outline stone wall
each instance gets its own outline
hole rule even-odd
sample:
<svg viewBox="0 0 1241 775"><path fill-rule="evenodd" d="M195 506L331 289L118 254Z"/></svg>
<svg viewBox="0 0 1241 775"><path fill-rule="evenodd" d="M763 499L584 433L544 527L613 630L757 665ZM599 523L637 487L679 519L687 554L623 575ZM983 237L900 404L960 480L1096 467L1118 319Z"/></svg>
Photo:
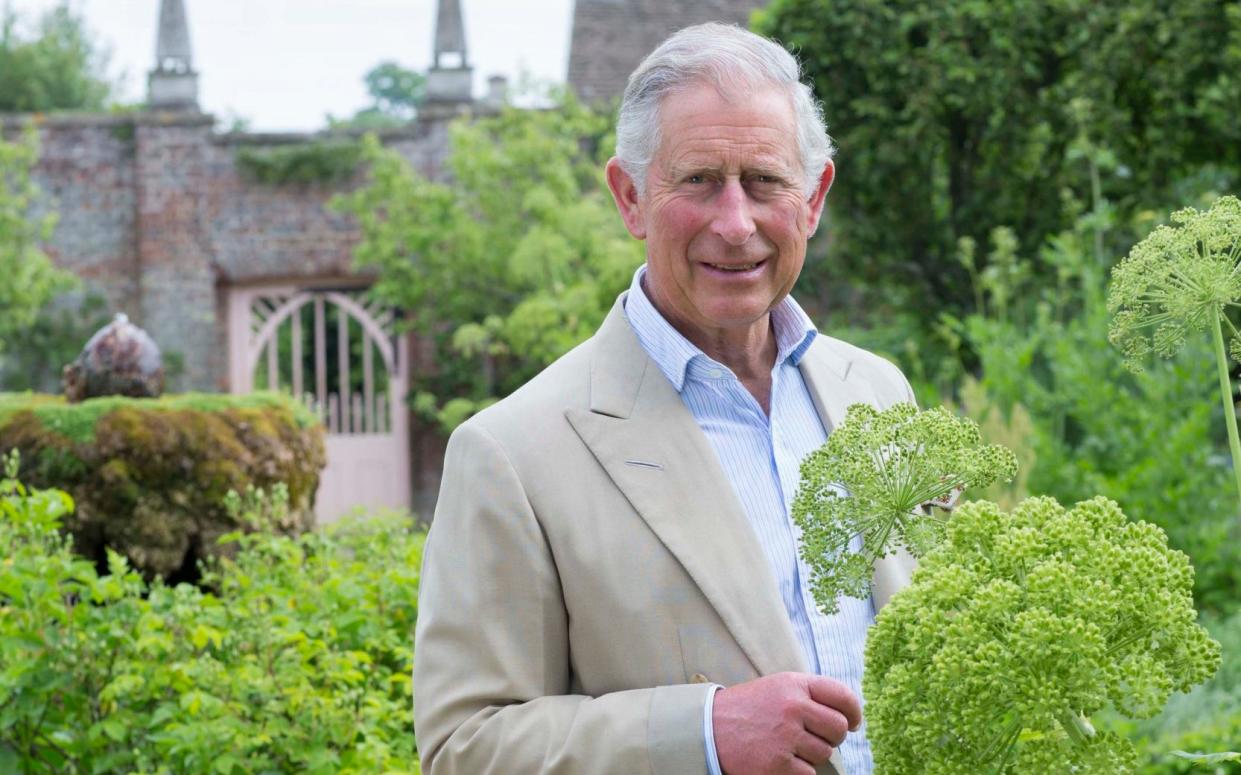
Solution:
<svg viewBox="0 0 1241 775"><path fill-rule="evenodd" d="M46 249L56 264L77 274L106 298L111 309L125 312L152 335L163 351L184 362L184 372L170 390L228 391L226 298L229 287L267 282L340 280L353 285L368 278L353 271L351 252L360 235L351 219L326 209L330 197L357 186L359 178L340 184L268 184L250 180L237 166L239 148L309 142L314 135L214 134L212 117L193 113L139 113L126 116L74 115L0 118L0 126L10 138L31 120L38 128L41 155L33 176L42 193L34 213L57 212L59 222ZM381 136L386 145L399 151L422 173L441 180L448 147L448 123L454 114L444 114Z"/></svg>

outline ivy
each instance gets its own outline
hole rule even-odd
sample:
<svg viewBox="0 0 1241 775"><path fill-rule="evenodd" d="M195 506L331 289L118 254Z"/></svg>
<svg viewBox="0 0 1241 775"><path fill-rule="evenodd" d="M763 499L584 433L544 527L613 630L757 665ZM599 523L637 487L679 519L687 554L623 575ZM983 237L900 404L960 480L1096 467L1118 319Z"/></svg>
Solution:
<svg viewBox="0 0 1241 775"><path fill-rule="evenodd" d="M293 184L331 183L348 179L355 173L362 161L362 146L358 141L336 139L271 147L267 146L243 146L236 151L236 164L242 173L256 182L275 186Z"/></svg>

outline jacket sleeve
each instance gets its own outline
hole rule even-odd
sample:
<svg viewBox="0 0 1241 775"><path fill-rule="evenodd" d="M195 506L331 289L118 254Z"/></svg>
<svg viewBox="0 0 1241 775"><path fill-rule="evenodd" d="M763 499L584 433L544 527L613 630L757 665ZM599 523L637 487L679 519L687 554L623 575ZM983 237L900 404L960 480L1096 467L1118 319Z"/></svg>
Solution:
<svg viewBox="0 0 1241 775"><path fill-rule="evenodd" d="M415 733L424 771L431 775L545 774L706 775L702 717L708 684L631 689L595 697L572 693L568 618L553 551L513 465L498 441L474 420L460 427L449 440L437 508L424 553L415 637L414 708Z"/></svg>

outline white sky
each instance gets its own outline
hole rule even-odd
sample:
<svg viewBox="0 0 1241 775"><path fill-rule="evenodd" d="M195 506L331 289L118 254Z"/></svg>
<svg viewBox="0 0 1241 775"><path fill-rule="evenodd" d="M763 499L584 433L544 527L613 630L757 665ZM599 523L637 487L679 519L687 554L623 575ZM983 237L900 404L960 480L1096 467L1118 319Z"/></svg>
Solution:
<svg viewBox="0 0 1241 775"><path fill-rule="evenodd" d="M436 0L186 0L195 69L199 72L200 108L221 118L246 117L253 131L314 130L324 127L326 113L345 118L369 103L362 79L365 72L380 61L391 60L423 72L431 63ZM476 95L485 92L487 76L497 73L508 75L512 84L523 71L542 81L564 82L566 75L573 0L461 0ZM92 36L111 51L109 74L123 77L122 101L139 101L145 97L146 74L153 64L159 0L70 0L70 4L85 17ZM23 16L37 14L58 4L58 0L4 0Z"/></svg>

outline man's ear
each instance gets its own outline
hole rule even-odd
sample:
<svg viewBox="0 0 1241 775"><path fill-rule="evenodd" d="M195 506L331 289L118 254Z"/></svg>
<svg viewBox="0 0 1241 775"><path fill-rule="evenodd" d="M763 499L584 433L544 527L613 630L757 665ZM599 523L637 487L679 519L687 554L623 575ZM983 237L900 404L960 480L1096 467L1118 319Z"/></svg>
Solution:
<svg viewBox="0 0 1241 775"><path fill-rule="evenodd" d="M606 177L608 185L625 225L632 236L640 240L646 238L646 227L637 186L631 177L622 167L619 159L613 156L606 165Z"/></svg>
<svg viewBox="0 0 1241 775"><path fill-rule="evenodd" d="M814 234L821 218L827 193L831 186L835 175L835 169L833 161L829 158L819 179L818 187L812 195L808 203L810 209L808 225L810 235Z"/></svg>

